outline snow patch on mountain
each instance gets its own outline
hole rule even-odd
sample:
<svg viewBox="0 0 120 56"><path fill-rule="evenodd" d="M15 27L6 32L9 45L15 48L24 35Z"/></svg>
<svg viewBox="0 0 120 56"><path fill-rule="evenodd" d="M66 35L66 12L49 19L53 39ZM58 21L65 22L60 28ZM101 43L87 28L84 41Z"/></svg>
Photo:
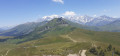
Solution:
<svg viewBox="0 0 120 56"><path fill-rule="evenodd" d="M71 17L64 17L67 19L73 22L75 22L81 24L86 24L86 23L91 21L95 18L87 16L86 16L75 16Z"/></svg>
<svg viewBox="0 0 120 56"><path fill-rule="evenodd" d="M92 26L102 26L114 21L119 19L120 18L116 18L110 17L105 15L97 17L91 17L86 15L84 16L62 16L56 15L53 15L49 16L45 16L40 19L40 20L45 21L49 21L55 18L57 18L61 17L69 20L73 22L85 25Z"/></svg>

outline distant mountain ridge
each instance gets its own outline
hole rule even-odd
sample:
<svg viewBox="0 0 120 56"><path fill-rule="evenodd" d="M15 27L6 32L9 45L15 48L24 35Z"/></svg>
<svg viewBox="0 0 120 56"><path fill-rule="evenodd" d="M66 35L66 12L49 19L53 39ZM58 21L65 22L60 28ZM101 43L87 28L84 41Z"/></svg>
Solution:
<svg viewBox="0 0 120 56"><path fill-rule="evenodd" d="M76 16L66 17L62 17L73 22L78 23L83 25L92 26L102 26L110 23L111 22L115 21L116 20L120 19L120 18L115 18L104 15L99 17L91 17L86 15L84 16ZM43 20L48 21L49 21L55 18L61 17L59 16L53 16L55 17L51 16L53 17L47 16L49 17L46 16L41 19L41 20L45 21Z"/></svg>
<svg viewBox="0 0 120 56"><path fill-rule="evenodd" d="M115 20L117 21L114 21L106 25L99 27L101 30L101 31L105 31L114 32L120 32L120 20Z"/></svg>
<svg viewBox="0 0 120 56"><path fill-rule="evenodd" d="M19 25L11 29L0 32L0 36L19 36L28 34L33 31L38 27L45 25L45 24L50 22L47 22L53 20L54 17L58 18L62 18L63 21L64 19L64 23L66 20L67 23L73 25L71 26L77 27L83 29L91 30L96 31L103 31L116 32L120 32L120 26L119 28L120 24L119 22L120 20L119 18L113 18L108 16L102 15L104 16L97 17L93 18L95 17L84 16L78 17L77 16L71 17L66 18L68 17L61 17L57 16L51 17L50 16L48 17L46 16L42 22L33 22L22 24ZM46 27L46 29L48 28L52 28L50 27ZM66 23L64 26L67 25Z"/></svg>
<svg viewBox="0 0 120 56"><path fill-rule="evenodd" d="M3 30L4 32L4 30L0 28L0 34Z"/></svg>
<svg viewBox="0 0 120 56"><path fill-rule="evenodd" d="M0 35L5 36L19 36L27 34L31 32L37 27L39 27L47 23L47 21L42 21L44 22L31 22L23 24L21 24L11 29L5 31L1 33L0 34Z"/></svg>
<svg viewBox="0 0 120 56"><path fill-rule="evenodd" d="M103 26L108 24L118 19L119 18L115 18L103 15L103 16L98 17L94 18L95 19L91 21L86 23L86 25L91 26Z"/></svg>

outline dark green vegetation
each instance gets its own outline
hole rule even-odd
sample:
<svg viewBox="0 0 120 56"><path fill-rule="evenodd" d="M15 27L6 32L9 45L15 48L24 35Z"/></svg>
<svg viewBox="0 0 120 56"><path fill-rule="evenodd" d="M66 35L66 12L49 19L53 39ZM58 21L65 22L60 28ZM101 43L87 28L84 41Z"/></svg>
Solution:
<svg viewBox="0 0 120 56"><path fill-rule="evenodd" d="M115 56L116 56L120 55L120 54L119 50L114 47L111 46L113 45L108 45L108 47L104 48L104 49L100 47L102 46L97 47L93 47L88 51L91 53L98 56L112 56L110 55Z"/></svg>
<svg viewBox="0 0 120 56"><path fill-rule="evenodd" d="M0 55L13 56L35 56L52 55L57 55L66 56L70 53L74 54L75 53L79 53L80 50L87 50L86 55L89 56L98 56L96 55L103 56L112 56L112 54L113 52L115 56L119 56L120 54L120 33L118 32L101 32L86 30L78 28L80 27L75 27L75 23L69 22L64 19L60 18L57 18L50 21L46 24L42 26L36 27L33 31L28 34L20 36L12 37L6 37L4 36L0 37L0 40L5 39L4 41L1 41L0 46Z"/></svg>

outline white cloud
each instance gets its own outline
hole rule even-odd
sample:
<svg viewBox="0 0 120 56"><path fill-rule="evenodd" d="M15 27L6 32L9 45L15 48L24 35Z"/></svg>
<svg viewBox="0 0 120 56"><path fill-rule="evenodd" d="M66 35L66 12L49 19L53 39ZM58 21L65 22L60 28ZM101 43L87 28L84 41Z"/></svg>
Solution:
<svg viewBox="0 0 120 56"><path fill-rule="evenodd" d="M61 16L54 14L53 15L45 16L44 16L36 21L37 22L48 21L49 21L55 18L59 18Z"/></svg>
<svg viewBox="0 0 120 56"><path fill-rule="evenodd" d="M56 15L51 15L49 16L44 16L43 19L46 19L47 17L50 18L58 18L60 16Z"/></svg>
<svg viewBox="0 0 120 56"><path fill-rule="evenodd" d="M49 15L51 16L46 16L42 17L42 20L49 20L47 21L54 19L55 18L59 18L61 16L57 15Z"/></svg>
<svg viewBox="0 0 120 56"><path fill-rule="evenodd" d="M60 17L65 18L65 16L69 17L70 16L75 16L77 14L75 12L71 11L67 11L64 13L59 15L55 14L46 16L44 16L40 19L36 21L39 22L41 22L47 20L45 21L49 21L55 18L59 18Z"/></svg>
<svg viewBox="0 0 120 56"><path fill-rule="evenodd" d="M51 1L56 2L64 4L64 1L62 0L53 0Z"/></svg>
<svg viewBox="0 0 120 56"><path fill-rule="evenodd" d="M75 12L71 11L67 11L62 15L67 16L75 16L77 14Z"/></svg>

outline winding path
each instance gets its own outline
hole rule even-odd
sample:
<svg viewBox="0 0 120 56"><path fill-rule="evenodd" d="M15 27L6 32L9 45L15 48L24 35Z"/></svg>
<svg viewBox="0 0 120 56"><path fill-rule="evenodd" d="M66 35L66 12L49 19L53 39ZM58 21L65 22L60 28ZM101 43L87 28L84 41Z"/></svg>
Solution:
<svg viewBox="0 0 120 56"><path fill-rule="evenodd" d="M68 38L74 42L78 42L77 41L73 39L68 35L66 35L66 38Z"/></svg>
<svg viewBox="0 0 120 56"><path fill-rule="evenodd" d="M9 51L12 49L8 50L4 56L7 56L9 52Z"/></svg>
<svg viewBox="0 0 120 56"><path fill-rule="evenodd" d="M11 50L13 49L11 49L9 50L4 54L6 55L1 54L1 56L7 56L10 51Z"/></svg>
<svg viewBox="0 0 120 56"><path fill-rule="evenodd" d="M68 54L70 55L66 55L69 56L80 56L77 54Z"/></svg>

